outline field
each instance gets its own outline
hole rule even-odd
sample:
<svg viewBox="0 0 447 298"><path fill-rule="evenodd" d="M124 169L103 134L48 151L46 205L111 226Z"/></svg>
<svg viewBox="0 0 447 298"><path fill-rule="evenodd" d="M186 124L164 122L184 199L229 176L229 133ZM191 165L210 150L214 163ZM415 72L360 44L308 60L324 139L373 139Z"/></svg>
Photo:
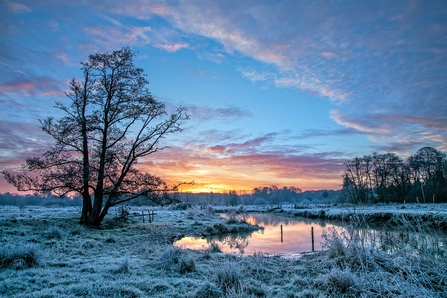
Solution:
<svg viewBox="0 0 447 298"><path fill-rule="evenodd" d="M142 208L132 207L128 219L118 218L115 214L123 214L117 209L113 210L100 229L85 228L77 224L80 207L49 208L45 207L15 207L1 206L0 211L0 296L5 297L447 297L447 260L425 246L409 239L402 243L397 239L390 239L389 247L372 245L374 240L366 233L356 233L356 226L362 221L362 217L351 216L353 230L349 235L328 230L326 234L325 253L305 254L299 258L269 257L260 254L242 257L222 254L214 244L201 251L194 251L173 247L172 242L185 235L194 235L243 232L258 227L251 227L236 217L225 220L216 215L212 207L185 210L155 209L155 222L148 222L147 216L143 224L141 215Z"/></svg>

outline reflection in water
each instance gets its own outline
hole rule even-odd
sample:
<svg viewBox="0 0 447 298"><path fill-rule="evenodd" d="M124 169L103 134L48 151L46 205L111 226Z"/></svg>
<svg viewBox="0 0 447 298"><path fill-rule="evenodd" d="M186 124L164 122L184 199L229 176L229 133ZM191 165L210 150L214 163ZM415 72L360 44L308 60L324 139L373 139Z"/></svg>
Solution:
<svg viewBox="0 0 447 298"><path fill-rule="evenodd" d="M257 224L264 227L264 231L257 231L250 234L237 234L223 235L204 238L188 237L183 238L175 243L176 246L192 249L207 249L211 243L216 243L224 253L233 253L246 254L250 255L256 253L290 254L301 252L307 252L312 250L311 233L311 227L314 227L314 232L315 250L321 250L322 236L323 229L330 227L340 230L342 227L315 221L300 219L296 219L265 214L250 214L244 218L248 223ZM281 224L283 227L283 234L281 238Z"/></svg>
<svg viewBox="0 0 447 298"><path fill-rule="evenodd" d="M185 237L173 244L178 247L200 250L205 250L216 243L222 252L251 255L257 253L284 254L292 254L302 252L308 252L312 250L311 230L313 226L315 250L322 250L324 242L323 232L337 233L346 245L353 240L362 247L372 247L391 252L406 245L413 247L419 250L427 250L441 257L446 257L447 234L435 231L423 233L416 233L408 229L396 229L392 231L385 229L363 229L358 227L354 229L350 226L344 226L326 223L322 221L283 217L269 214L250 214L245 217L246 221L252 224L257 224L264 227L264 230L257 231L250 234L232 234L212 236L207 238ZM281 236L281 224L284 230Z"/></svg>

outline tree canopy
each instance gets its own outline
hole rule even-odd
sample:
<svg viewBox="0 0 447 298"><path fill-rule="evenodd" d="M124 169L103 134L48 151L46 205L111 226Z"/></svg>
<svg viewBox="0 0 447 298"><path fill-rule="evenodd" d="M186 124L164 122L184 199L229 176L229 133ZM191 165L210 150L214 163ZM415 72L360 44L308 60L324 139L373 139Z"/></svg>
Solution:
<svg viewBox="0 0 447 298"><path fill-rule="evenodd" d="M393 153L380 154L375 152L370 155L354 158L345 162L345 172L343 176L343 189L351 201L356 203L377 202L447 202L447 154L439 151L431 147L423 147L405 160Z"/></svg>
<svg viewBox="0 0 447 298"><path fill-rule="evenodd" d="M56 102L55 107L63 112L64 116L58 119L50 117L40 121L42 130L56 140L54 146L40 157L27 158L23 174L16 174L3 171L6 180L21 191L33 191L63 196L72 193L79 193L83 199L83 207L80 222L89 225L99 225L108 211L110 207L142 196L162 206L176 200L168 192L175 190L178 185L170 186L160 177L147 173L141 173L136 166L141 159L166 148L160 141L168 135L182 130L181 125L183 121L189 119L185 108L181 107L168 116L165 104L155 99L147 88L148 82L142 69L135 66L133 62L134 52L128 47L109 53L101 53L90 55L88 61L82 63L83 79L72 79L70 83L70 92L66 93L69 103Z"/></svg>

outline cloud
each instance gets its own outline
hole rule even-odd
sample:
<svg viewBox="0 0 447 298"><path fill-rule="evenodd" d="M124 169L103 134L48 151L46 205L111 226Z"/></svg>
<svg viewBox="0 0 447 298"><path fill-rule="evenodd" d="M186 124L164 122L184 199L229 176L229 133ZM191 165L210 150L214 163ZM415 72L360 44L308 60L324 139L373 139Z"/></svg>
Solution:
<svg viewBox="0 0 447 298"><path fill-rule="evenodd" d="M446 117L441 111L447 110L445 98L447 94L447 50L447 23L444 17L447 13L447 5L444 1L422 2L392 2L386 1L364 2L341 2L336 5L322 1L283 1L274 5L255 1L234 2L206 1L179 1L175 4L156 1L160 11L141 12L129 9L122 12L138 18L157 15L167 20L178 30L190 36L202 36L217 42L222 46L222 51L234 56L242 55L276 68L265 71L257 69L242 69L241 75L255 83L268 83L280 88L291 88L329 99L343 107L331 115L332 119L339 124L362 133L387 136L404 127L403 123L409 123L405 130L410 134L416 123L428 130L435 129L445 121ZM447 143L445 137L442 142Z"/></svg>
<svg viewBox="0 0 447 298"><path fill-rule="evenodd" d="M103 45L101 46L108 49L121 47L126 45L145 44L150 43L150 39L147 33L151 31L151 27L147 26L143 27L139 27L121 28L108 26L102 27L96 26L98 27L88 27L84 28L84 32L88 34L93 36L96 44Z"/></svg>
<svg viewBox="0 0 447 298"><path fill-rule="evenodd" d="M180 43L162 44L157 43L153 45L157 48L158 48L162 49L168 52L172 53L184 48L188 48L189 45L186 43Z"/></svg>
<svg viewBox="0 0 447 298"><path fill-rule="evenodd" d="M7 1L6 4L9 10L17 14L18 13L27 13L32 11L30 8L25 5L21 3L11 2L13 1Z"/></svg>
<svg viewBox="0 0 447 298"><path fill-rule="evenodd" d="M51 143L51 138L47 135L43 133L38 125L32 124L9 121L4 120L0 120L0 148L2 148L0 155L0 164L3 169L9 168L20 169L20 165L24 163L26 158L30 157L39 156L48 149Z"/></svg>
<svg viewBox="0 0 447 298"><path fill-rule="evenodd" d="M180 146L174 146L157 154L157 160L145 161L139 163L143 170L149 170L173 182L193 180L197 182L197 189L212 191L226 191L234 188L248 190L261 185L276 184L280 186L287 185L292 185L305 189L326 188L339 189L341 176L343 169L344 158L334 158L334 156L342 156L340 152L307 153L301 152L300 148L278 145L276 141L282 138L282 133L270 133L251 138L244 137L243 141L234 142L240 135L233 136L230 140L217 140L218 136L226 135L226 132L212 131L213 138L206 143L200 140Z"/></svg>
<svg viewBox="0 0 447 298"><path fill-rule="evenodd" d="M197 119L202 121L207 120L205 121L216 119L239 119L251 117L253 116L252 113L247 110L242 109L238 107L217 108L192 106L188 106L187 112L190 116L192 120Z"/></svg>
<svg viewBox="0 0 447 298"><path fill-rule="evenodd" d="M371 115L367 118L359 117L356 115L350 115L350 116L343 114L338 110L333 110L330 115L331 119L332 119L337 123L348 128L355 130L361 133L366 133L372 135L391 135L391 129L385 125L383 121L381 121L381 117L376 115Z"/></svg>
<svg viewBox="0 0 447 298"><path fill-rule="evenodd" d="M271 76L272 75L266 72L259 72L255 70L240 70L241 73L243 77L247 78L253 82L256 83L256 82L265 81L269 80Z"/></svg>
<svg viewBox="0 0 447 298"><path fill-rule="evenodd" d="M63 90L61 87L61 82L53 78L46 76L37 76L32 78L26 77L22 77L11 80L4 83L0 84L0 94L2 93L7 95L10 94L16 94L28 96L55 96L63 94Z"/></svg>

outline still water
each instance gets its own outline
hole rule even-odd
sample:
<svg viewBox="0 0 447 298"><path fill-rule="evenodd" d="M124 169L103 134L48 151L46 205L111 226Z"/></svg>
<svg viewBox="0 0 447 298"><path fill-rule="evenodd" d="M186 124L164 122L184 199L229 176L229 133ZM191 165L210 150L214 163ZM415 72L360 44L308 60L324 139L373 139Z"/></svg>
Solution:
<svg viewBox="0 0 447 298"><path fill-rule="evenodd" d="M256 253L273 254L292 254L312 251L312 239L311 232L312 226L314 233L314 247L315 251L322 249L323 237L322 239L323 230L333 227L339 231L345 229L332 223L326 223L323 221L319 221L303 219L297 219L266 214L250 214L244 217L249 224L257 224L265 229L257 231L250 234L233 234L203 238L191 237L185 237L173 244L178 247L199 250L207 249L213 243L217 244L222 252L251 255Z"/></svg>

